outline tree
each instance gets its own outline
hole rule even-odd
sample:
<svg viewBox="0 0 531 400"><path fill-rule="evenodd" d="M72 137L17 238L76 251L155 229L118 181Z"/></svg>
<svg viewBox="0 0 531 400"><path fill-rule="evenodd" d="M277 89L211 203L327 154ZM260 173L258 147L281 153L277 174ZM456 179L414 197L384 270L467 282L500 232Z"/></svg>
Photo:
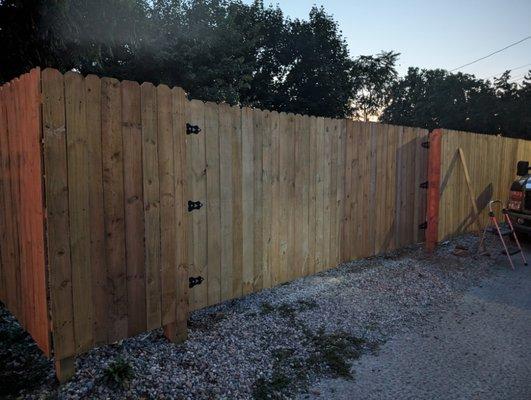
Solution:
<svg viewBox="0 0 531 400"><path fill-rule="evenodd" d="M308 21L298 20L288 21L288 30L285 44L281 45L279 72L277 76L273 77L273 90L274 96L271 100L271 104L274 108L286 111L330 117L344 117L351 114L351 99L352 83L351 74L352 64L344 38L340 34L337 24L322 8L313 7Z"/></svg>
<svg viewBox="0 0 531 400"><path fill-rule="evenodd" d="M91 73L125 79L182 86L194 98L280 110L328 116L347 116L350 111L351 78L349 74L351 63L346 44L339 31L336 22L321 8L312 8L308 21L286 19L279 7L265 7L262 1L258 0L249 5L237 0L71 0L53 1L7 0L0 3L0 28L3 33L1 43L11 57L10 62L2 65L0 79L8 80L35 66L54 67L64 71L75 69L84 74Z"/></svg>
<svg viewBox="0 0 531 400"><path fill-rule="evenodd" d="M286 18L279 7L265 6L261 0L246 4L239 0L0 0L0 46L6 55L0 65L0 83L9 80L36 66L57 68L62 71L74 70L142 82L146 81L182 87L194 98L210 101L220 101L261 108L330 117L356 117L364 119L381 114L381 121L397 124L433 128L437 127L527 137L531 129L530 110L531 72L521 85L516 85L508 72L493 82L478 79L468 74L453 74L440 69L430 70L410 68L404 77L398 79L395 67L399 55L393 51L352 59L337 23L323 8L313 7L307 20Z"/></svg>
<svg viewBox="0 0 531 400"><path fill-rule="evenodd" d="M390 52L382 52L375 56L361 56L356 59L353 64L352 74L354 90L353 91L353 100L354 116L367 122L371 116L378 116L387 104L389 100L391 89L395 82L398 76L395 66L400 53Z"/></svg>
<svg viewBox="0 0 531 400"><path fill-rule="evenodd" d="M530 119L528 79L520 86L511 82L509 70L493 82L477 79L472 75L459 73L453 74L443 70L421 70L417 68L410 68L406 76L398 80L391 89L391 100L381 116L383 122L403 125L423 127L429 129L441 127L458 130L490 134L501 134L514 137L529 137L530 127Z"/></svg>
<svg viewBox="0 0 531 400"><path fill-rule="evenodd" d="M58 68L63 71L75 69L85 73L105 73L125 79L130 77L134 68L128 68L146 37L143 33L147 28L145 17L147 4L140 0L70 0L66 1L20 0L6 0L0 3L0 46L9 55L2 64L0 71L0 81L6 81L25 72L35 66Z"/></svg>

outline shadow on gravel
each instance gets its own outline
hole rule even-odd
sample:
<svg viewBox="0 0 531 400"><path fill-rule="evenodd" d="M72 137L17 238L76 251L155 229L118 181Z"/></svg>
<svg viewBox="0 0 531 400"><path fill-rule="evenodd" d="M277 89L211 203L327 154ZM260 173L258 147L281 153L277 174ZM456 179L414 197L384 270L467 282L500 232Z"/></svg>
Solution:
<svg viewBox="0 0 531 400"><path fill-rule="evenodd" d="M49 379L49 372L52 368L52 363L45 358L29 335L25 332L12 315L7 311L2 303L0 303L0 398L4 399L19 398L21 390L30 390L41 385Z"/></svg>

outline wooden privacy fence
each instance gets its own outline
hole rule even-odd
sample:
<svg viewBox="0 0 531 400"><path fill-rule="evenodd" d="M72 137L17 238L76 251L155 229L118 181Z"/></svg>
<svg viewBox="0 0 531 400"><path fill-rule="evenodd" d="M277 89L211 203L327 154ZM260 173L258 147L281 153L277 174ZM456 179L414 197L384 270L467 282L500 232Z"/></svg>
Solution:
<svg viewBox="0 0 531 400"><path fill-rule="evenodd" d="M73 357L97 346L160 327L172 341L185 339L187 312L334 267L342 261L374 255L424 240L427 203L428 132L422 129L295 115L189 100L182 89L67 73L36 69L0 89L1 186L0 233L0 297L47 355L54 355L60 380L73 373ZM524 142L479 136L442 131L442 166L439 237L455 234L469 227L462 179L452 172L455 147L462 146L469 155L473 177L483 174L478 191L491 184L501 194L515 167L511 166ZM481 172L479 142L492 158L503 140L508 159L500 158L498 168L510 168L496 176Z"/></svg>
<svg viewBox="0 0 531 400"><path fill-rule="evenodd" d="M190 291L190 307L195 309L214 304L333 267L342 261L375 254L423 240L423 231L417 228L425 219L425 193L418 185L426 179L427 152L420 144L427 139L427 130L279 113L192 100L189 104L189 123L200 128L202 132L187 136L188 182L189 198L204 203L204 207L190 213L189 236L189 275L195 277L201 276L205 281Z"/></svg>
<svg viewBox="0 0 531 400"><path fill-rule="evenodd" d="M479 212L480 221L483 226L488 222L488 201L495 199L502 200L503 204L507 201L509 189L516 176L516 165L519 160L526 160L531 161L531 141L508 138L499 136L475 134L448 130L442 130L441 153L441 187L438 233L438 239L443 240L456 235L476 230L475 215L467 189L463 167L458 154L459 147L463 150L470 175L471 182Z"/></svg>

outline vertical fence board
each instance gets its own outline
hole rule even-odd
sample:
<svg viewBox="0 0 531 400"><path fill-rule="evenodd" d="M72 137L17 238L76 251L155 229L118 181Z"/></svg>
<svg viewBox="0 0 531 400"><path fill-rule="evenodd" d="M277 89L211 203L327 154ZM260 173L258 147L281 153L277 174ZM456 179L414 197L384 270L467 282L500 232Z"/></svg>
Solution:
<svg viewBox="0 0 531 400"><path fill-rule="evenodd" d="M336 175L337 173L337 191L336 195L337 211L335 231L336 242L335 247L335 263L338 264L342 262L342 249L343 245L342 236L342 227L344 222L345 212L345 202L344 196L345 182L346 160L346 120L338 120L339 127L337 149L338 154Z"/></svg>
<svg viewBox="0 0 531 400"><path fill-rule="evenodd" d="M261 140L263 159L263 171L262 175L263 183L263 214L262 235L262 259L258 266L259 270L262 275L262 282L258 281L255 285L255 291L263 288L267 288L271 287L271 265L270 250L272 237L271 230L271 219L273 204L272 196L273 174L273 164L275 156L272 152L272 113L268 111L264 111L264 121L263 132Z"/></svg>
<svg viewBox="0 0 531 400"><path fill-rule="evenodd" d="M208 305L218 304L221 300L221 265L220 261L221 253L221 224L220 181L219 130L219 117L218 112L219 106L214 103L205 103L205 114L206 168L207 191L206 195L208 200L206 205L207 209L207 253L208 287Z"/></svg>
<svg viewBox="0 0 531 400"><path fill-rule="evenodd" d="M357 211L359 223L358 236L361 245L360 250L359 257L364 257L370 254L374 254L374 235L375 231L374 227L375 219L376 207L370 207L371 202L375 202L375 193L376 189L375 184L375 164L376 160L375 153L375 136L373 131L374 123L363 124L360 131L359 150L359 165L364 167L359 169L359 182L361 187L365 188L361 193Z"/></svg>
<svg viewBox="0 0 531 400"><path fill-rule="evenodd" d="M310 264L309 255L310 237L309 239L310 230L309 225L310 203L309 195L310 167L310 118L306 116L302 116L298 144L298 148L300 156L297 162L300 169L298 177L301 183L297 184L297 189L300 193L301 204L297 205L301 208L301 220L298 226L300 229L300 242L301 276L305 276L309 275Z"/></svg>
<svg viewBox="0 0 531 400"><path fill-rule="evenodd" d="M263 205L264 201L263 194L263 146L262 142L265 134L264 132L266 123L265 120L266 116L264 111L255 109L253 112L253 120L254 128L252 132L253 138L253 170L254 174L253 187L253 200L254 204L253 213L253 258L252 279L248 288L251 291L257 291L262 289L263 285L263 275L262 271L263 259L263 224L264 220L263 215ZM245 281L243 282L244 294L246 290ZM243 158L243 149L242 151L242 160ZM244 269L247 267L242 265Z"/></svg>
<svg viewBox="0 0 531 400"><path fill-rule="evenodd" d="M364 125L364 129L368 129L368 146L367 150L368 158L366 160L369 189L366 197L365 195L366 204L371 201L378 205L377 188L377 165L378 145L377 125L371 122L370 125ZM363 237L364 243L365 241L363 256L378 253L378 249L376 245L376 238L377 212L377 207L370 207L369 212L361 218L364 220L367 225L368 230Z"/></svg>
<svg viewBox="0 0 531 400"><path fill-rule="evenodd" d="M124 195L122 125L121 95L120 84L117 80L104 77L101 81L102 89L102 152L104 203L104 217L106 237L105 245L108 274L110 305L108 312L108 340L112 342L127 336L128 328L127 311L128 313L127 284L124 213Z"/></svg>
<svg viewBox="0 0 531 400"><path fill-rule="evenodd" d="M203 131L196 135L189 135L188 151L190 162L189 179L191 200L201 202L206 205L208 202L206 185L207 185L206 171L205 138L209 133L205 131L204 106L203 102L193 99L190 103L190 123L193 125L198 125ZM202 308L207 305L208 274L207 267L207 218L206 207L202 207L201 209L192 211L190 215L190 226L189 231L193 238L193 252L189 254L190 262L190 275L194 277L202 276L205 280L202 284L195 287L190 291L192 309Z"/></svg>
<svg viewBox="0 0 531 400"><path fill-rule="evenodd" d="M278 260L279 278L279 284L289 280L288 261L287 257L289 217L288 214L289 210L287 206L289 189L289 163L292 156L288 144L288 115L284 113L279 113L279 120L278 138L279 142L279 182L278 197L279 219L277 222L278 248L279 262Z"/></svg>
<svg viewBox="0 0 531 400"><path fill-rule="evenodd" d="M25 282L24 278L25 268L25 260L24 247L20 240L24 235L24 228L21 223L20 212L20 161L20 147L19 143L20 133L20 128L16 117L17 115L19 96L19 79L15 79L9 86L9 95L11 100L8 104L7 114L8 124L8 149L10 156L10 179L12 184L11 199L14 224L14 235L16 242L17 257L14 277L16 289L15 305L14 310L22 326L26 327L25 314L25 299L23 295Z"/></svg>
<svg viewBox="0 0 531 400"><path fill-rule="evenodd" d="M317 141L317 121L316 117L310 117L308 123L308 141L309 145L308 154L309 169L308 174L308 272L309 275L316 273L316 234L316 219L317 179L318 154Z"/></svg>
<svg viewBox="0 0 531 400"><path fill-rule="evenodd" d="M315 177L316 181L316 202L315 206L316 220L315 227L316 231L315 264L315 272L321 272L325 267L325 259L326 255L325 250L326 245L325 228L325 179L324 175L325 171L325 141L324 118L317 118L316 123L316 138L315 142L317 151L316 156L316 173Z"/></svg>
<svg viewBox="0 0 531 400"><path fill-rule="evenodd" d="M254 144L255 136L261 140L260 132L255 135L255 129L258 129L255 124L255 118L257 125L260 111L246 107L242 109L242 228L243 240L242 271L243 293L247 294L253 291L254 268L255 248L255 229L254 222L255 196L254 183L255 177L254 162L255 146Z"/></svg>
<svg viewBox="0 0 531 400"><path fill-rule="evenodd" d="M280 144L280 114L277 112L271 112L271 169L272 191L271 230L270 260L271 266L271 286L279 284L282 278L280 250L281 246L280 237L280 233L281 223L280 219L281 213L281 200L280 161L280 155L281 151Z"/></svg>
<svg viewBox="0 0 531 400"><path fill-rule="evenodd" d="M74 335L72 286L72 271L70 257L69 234L68 183L67 167L64 89L63 75L58 71L46 68L42 73L42 103L44 146L44 166L46 177L45 193L47 208L47 247L50 288L51 313L53 320L53 342L55 358L62 359L76 354Z"/></svg>
<svg viewBox="0 0 531 400"><path fill-rule="evenodd" d="M232 204L233 200L232 165L232 125L230 107L226 104L219 105L220 153L220 199L222 212L221 213L221 295L222 302L232 298L233 290L233 208ZM193 155L187 151L188 159Z"/></svg>
<svg viewBox="0 0 531 400"><path fill-rule="evenodd" d="M175 212L174 205L175 201L174 160L174 146L171 90L166 85L158 85L157 90L157 102L158 118L157 122L158 132L159 189L160 193L160 241L161 251L160 255L161 287L161 312L162 324L166 325L175 321L176 309L177 265L175 265L176 247ZM201 201L205 201L203 194Z"/></svg>
<svg viewBox="0 0 531 400"><path fill-rule="evenodd" d="M407 161L407 155L405 149L405 135L403 127L398 127L397 138L396 175L395 173L396 187L396 207L395 212L396 224L395 228L396 246L401 247L404 242L404 232L405 220L404 216L405 198L405 192L404 188L405 180L405 168Z"/></svg>
<svg viewBox="0 0 531 400"><path fill-rule="evenodd" d="M331 230L331 181L332 153L333 131L331 119L327 118L324 121L324 143L323 147L324 151L324 156L322 172L323 186L323 240L322 244L323 248L323 259L322 268L327 270L330 266L330 252Z"/></svg>
<svg viewBox="0 0 531 400"><path fill-rule="evenodd" d="M159 162L158 153L159 144L158 135L157 89L150 83L142 83L141 88L141 111L142 131L143 195L145 251L146 329L151 330L161 325L161 316L160 291L161 287L160 264L160 206Z"/></svg>
<svg viewBox="0 0 531 400"><path fill-rule="evenodd" d="M338 208L339 204L337 200L338 186L339 152L338 146L340 133L339 122L338 120L331 120L331 141L330 178L330 189L329 193L330 197L329 199L330 209L330 231L329 254L329 259L328 266L331 267L337 265L337 260L336 251L339 246L337 225L338 227L339 210Z"/></svg>
<svg viewBox="0 0 531 400"><path fill-rule="evenodd" d="M354 171L354 153L356 148L354 145L354 129L352 121L346 120L345 151L345 164L343 188L344 188L344 214L341 226L342 230L341 235L342 248L341 246L341 260L345 261L350 259L353 252L354 241L353 234L353 216L355 209L355 197L353 189Z"/></svg>
<svg viewBox="0 0 531 400"><path fill-rule="evenodd" d="M91 348L93 344L93 307L92 303L90 238L89 191L89 174L88 133L86 127L86 107L84 81L83 77L77 73L67 72L64 79L65 84L66 128L67 148L70 221L70 241L72 268L74 319L74 327L77 351L82 352Z"/></svg>
<svg viewBox="0 0 531 400"><path fill-rule="evenodd" d="M292 218L292 236L289 241L289 245L293 245L293 261L289 263L289 267L292 271L292 280L295 277L303 276L304 256L303 243L304 245L304 226L306 222L303 217L303 209L304 205L303 200L304 172L303 137L302 116L295 114L294 119L293 139L294 147L293 166L294 170L293 175L293 196L290 211Z"/></svg>
<svg viewBox="0 0 531 400"><path fill-rule="evenodd" d="M230 107L231 119L231 140L232 156L232 176L233 198L232 208L233 244L233 276L233 297L237 297L242 295L242 268L243 248L242 211L242 124L241 109L238 107Z"/></svg>
<svg viewBox="0 0 531 400"><path fill-rule="evenodd" d="M8 241L8 236L10 236L8 218L6 214L9 206L6 202L6 198L7 188L9 184L6 175L9 169L7 147L7 117L5 111L4 87L0 85L0 301L3 301L6 306L9 307L7 297L8 289L12 290L7 281L8 270L10 267L10 258L9 260L10 251Z"/></svg>
<svg viewBox="0 0 531 400"><path fill-rule="evenodd" d="M405 245L414 243L414 209L419 206L415 202L415 162L416 164L415 155L415 130L412 128L407 128L406 132L407 134L407 143L406 150L408 155L407 172L406 178L407 176L406 209L406 236L405 234L406 241Z"/></svg>
<svg viewBox="0 0 531 400"><path fill-rule="evenodd" d="M387 251L397 249L395 232L396 232L396 182L396 164L398 148L398 128L390 125L388 135L387 164L386 174L387 180L387 189L385 206L387 214L387 230L385 238L384 247Z"/></svg>
<svg viewBox="0 0 531 400"><path fill-rule="evenodd" d="M417 228L418 226L426 221L427 199L426 192L427 194L427 189L420 189L420 184L428 181L427 172L428 151L421 144L428 141L428 136L426 131L417 128L416 146L417 156L418 161L415 166L418 178L416 182L418 190L417 195L418 209L416 210L417 216L415 224L415 228L417 233L416 242L423 242L425 239L425 230Z"/></svg>
<svg viewBox="0 0 531 400"><path fill-rule="evenodd" d="M105 234L103 188L102 160L101 125L101 83L99 78L94 75L90 75L85 78L86 122L86 127L88 135L89 178L89 219L91 264L93 316L94 341L96 345L107 343L107 312L110 302L108 297L107 276L107 266L105 256Z"/></svg>
<svg viewBox="0 0 531 400"><path fill-rule="evenodd" d="M28 162L29 154L27 154L28 140L28 119L18 117L22 115L26 116L28 112L27 93L28 74L24 74L20 78L16 80L16 108L13 117L17 122L18 130L17 134L18 152L17 156L18 160L18 176L20 181L18 194L20 203L19 207L20 235L20 249L23 261L20 266L22 290L21 290L23 310L23 325L26 330L30 332L34 330L34 320L35 312L33 298L30 297L33 293L32 264L32 257L31 250L28 245L31 241L31 233L28 215L28 205L30 201L28 191Z"/></svg>
<svg viewBox="0 0 531 400"><path fill-rule="evenodd" d="M346 241L345 246L348 250L345 256L345 260L350 260L357 257L362 251L363 243L360 232L362 228L360 210L363 207L362 200L363 193L367 191L368 187L363 185L362 178L365 176L361 173L363 165L360 162L360 149L363 143L360 123L348 121L347 145L347 165L345 181L345 186L346 198L350 199L346 205L348 220L345 221Z"/></svg>
<svg viewBox="0 0 531 400"><path fill-rule="evenodd" d="M286 180L286 184L285 201L283 205L285 212L287 225L286 228L286 274L287 280L293 280L297 276L295 254L295 250L298 242L295 236L295 227L296 223L295 208L295 200L296 202L295 192L295 115L291 113L287 115L285 135L285 143L287 150L288 157L285 164L287 169Z"/></svg>
<svg viewBox="0 0 531 400"><path fill-rule="evenodd" d="M28 118L28 133L29 145L27 150L29 167L25 172L30 174L28 183L29 193L28 203L31 234L29 246L32 253L33 296L35 316L35 327L31 334L45 355L49 356L51 351L49 329L48 301L47 294L46 259L44 245L44 212L42 156L41 105L41 73L39 68L35 68L28 74L28 102L29 108L28 113L22 118Z"/></svg>
<svg viewBox="0 0 531 400"><path fill-rule="evenodd" d="M175 319L177 335L175 339L179 341L185 340L187 336L187 325L189 302L187 254L188 249L187 244L187 227L188 221L186 205L187 205L187 196L186 179L187 175L186 168L187 164L186 145L186 122L188 101L184 90L175 87L172 91L172 104L174 148L175 186L176 236L177 250L175 263L177 266L177 307Z"/></svg>
<svg viewBox="0 0 531 400"><path fill-rule="evenodd" d="M145 274L144 225L143 175L141 111L141 98L140 87L138 83L124 80L121 84L122 98L122 135L123 147L124 181L125 238L127 270L128 315L128 335L133 336L146 330L146 297Z"/></svg>

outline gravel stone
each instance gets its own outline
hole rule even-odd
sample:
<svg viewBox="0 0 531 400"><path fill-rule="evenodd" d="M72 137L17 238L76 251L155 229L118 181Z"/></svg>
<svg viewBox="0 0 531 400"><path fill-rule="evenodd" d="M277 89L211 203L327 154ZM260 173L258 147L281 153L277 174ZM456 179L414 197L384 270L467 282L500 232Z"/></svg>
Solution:
<svg viewBox="0 0 531 400"><path fill-rule="evenodd" d="M0 356L5 359L0 365L0 374L17 374L17 365L28 365L24 361L31 357L41 360L33 366L38 369L37 379L0 397L35 399L47 398L70 399L162 398L185 399L243 399L260 398L257 389L259 382L269 382L281 372L287 379L286 385L262 398L293 398L295 394L307 391L311 384L321 377L335 374L329 365L309 364L309 360L324 358L320 340L334 339L337 334L355 342L361 358L366 353L377 354L378 346L392 336L410 330L436 311L447 306L465 290L501 268L491 258L477 254L478 237L467 234L442 244L433 255L427 255L421 246L413 246L380 256L346 263L334 269L191 313L189 321L189 338L185 343L176 345L166 341L160 329L93 350L77 358L75 377L60 387L54 379L52 362L45 360L27 336L14 352L1 351ZM105 371L120 356L132 367L133 377L122 386L110 384L105 378ZM21 328L4 308L0 306L0 333ZM464 255L453 255L456 244L469 248Z"/></svg>

